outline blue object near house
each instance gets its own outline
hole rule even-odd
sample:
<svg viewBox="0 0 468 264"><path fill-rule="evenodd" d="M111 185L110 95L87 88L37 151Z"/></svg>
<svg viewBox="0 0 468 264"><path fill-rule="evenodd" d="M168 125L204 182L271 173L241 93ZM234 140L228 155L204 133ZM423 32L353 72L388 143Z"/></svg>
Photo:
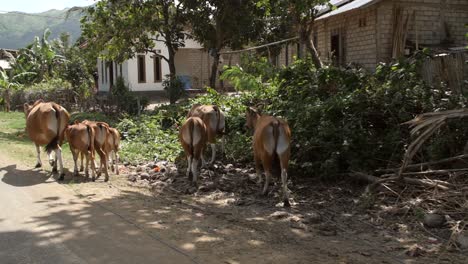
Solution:
<svg viewBox="0 0 468 264"><path fill-rule="evenodd" d="M178 77L183 84L184 90L187 90L192 88L191 77L187 75L182 75L178 76Z"/></svg>

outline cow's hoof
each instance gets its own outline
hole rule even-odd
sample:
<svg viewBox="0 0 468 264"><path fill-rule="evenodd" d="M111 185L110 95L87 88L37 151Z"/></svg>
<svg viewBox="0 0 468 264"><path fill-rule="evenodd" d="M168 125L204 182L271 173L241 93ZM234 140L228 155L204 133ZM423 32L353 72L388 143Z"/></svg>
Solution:
<svg viewBox="0 0 468 264"><path fill-rule="evenodd" d="M96 178L97 177L92 177L92 181L95 182Z"/></svg>
<svg viewBox="0 0 468 264"><path fill-rule="evenodd" d="M283 206L286 207L291 207L291 205L289 201L289 199L285 199L287 200L284 200L284 202Z"/></svg>
<svg viewBox="0 0 468 264"><path fill-rule="evenodd" d="M52 170L53 173L59 172L58 171L57 167L53 167Z"/></svg>
<svg viewBox="0 0 468 264"><path fill-rule="evenodd" d="M58 180L60 181L63 181L65 176L65 173L63 173L61 174L60 175Z"/></svg>
<svg viewBox="0 0 468 264"><path fill-rule="evenodd" d="M105 178L104 181L104 182L108 182L109 180L109 178Z"/></svg>
<svg viewBox="0 0 468 264"><path fill-rule="evenodd" d="M80 167L79 171L82 172L84 171L84 167Z"/></svg>
<svg viewBox="0 0 468 264"><path fill-rule="evenodd" d="M43 166L42 165L41 163L37 163L35 166L35 168L39 168Z"/></svg>

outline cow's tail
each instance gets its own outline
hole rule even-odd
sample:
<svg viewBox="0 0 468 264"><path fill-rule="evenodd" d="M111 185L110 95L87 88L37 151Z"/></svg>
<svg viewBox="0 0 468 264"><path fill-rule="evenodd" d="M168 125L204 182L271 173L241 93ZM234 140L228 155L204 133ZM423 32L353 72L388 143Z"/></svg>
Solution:
<svg viewBox="0 0 468 264"><path fill-rule="evenodd" d="M94 139L95 135L94 134L94 130L90 127L92 126L86 125L87 130L88 134L89 143L88 148L89 154L92 160L93 158L94 160Z"/></svg>
<svg viewBox="0 0 468 264"><path fill-rule="evenodd" d="M216 134L220 132L219 129L220 122L221 116L220 110L218 106L217 105L213 105L213 108L216 113L217 122L216 127L215 134L216 132Z"/></svg>
<svg viewBox="0 0 468 264"><path fill-rule="evenodd" d="M274 141L273 155L273 159L272 172L275 177L279 177L281 174L281 169L279 155L278 156L277 151L279 136L279 128L280 124L278 120L274 120L271 124L272 128L272 134Z"/></svg>
<svg viewBox="0 0 468 264"><path fill-rule="evenodd" d="M189 132L190 141L189 144L189 152L192 157L193 157L194 153L193 139L194 129L194 123L195 123L193 119L189 119L189 128L188 126Z"/></svg>
<svg viewBox="0 0 468 264"><path fill-rule="evenodd" d="M57 120L57 127L56 136L45 146L45 150L49 155L53 150L58 148L59 141L60 139L60 129L61 125L60 106L56 105L57 104L52 104L52 106L55 112L55 116Z"/></svg>

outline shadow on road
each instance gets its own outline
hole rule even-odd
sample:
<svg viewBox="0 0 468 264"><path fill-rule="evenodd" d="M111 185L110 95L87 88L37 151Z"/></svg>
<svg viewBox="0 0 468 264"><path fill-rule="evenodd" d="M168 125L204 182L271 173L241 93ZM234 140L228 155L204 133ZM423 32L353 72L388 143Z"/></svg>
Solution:
<svg viewBox="0 0 468 264"><path fill-rule="evenodd" d="M7 184L18 187L22 187L35 185L44 183L50 178L54 176L49 172L39 169L21 170L17 168L17 165L10 165L0 169L0 177L3 173L2 181Z"/></svg>

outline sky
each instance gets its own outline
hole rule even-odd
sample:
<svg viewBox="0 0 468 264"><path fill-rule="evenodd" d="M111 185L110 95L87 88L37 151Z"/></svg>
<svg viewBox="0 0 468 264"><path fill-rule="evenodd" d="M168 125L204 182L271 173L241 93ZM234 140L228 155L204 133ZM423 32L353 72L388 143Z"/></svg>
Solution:
<svg viewBox="0 0 468 264"><path fill-rule="evenodd" d="M79 6L85 6L93 4L97 0L1 0L0 8L0 12L6 12L17 11L29 13L38 13L46 11L52 9L56 9L60 10L68 7Z"/></svg>

